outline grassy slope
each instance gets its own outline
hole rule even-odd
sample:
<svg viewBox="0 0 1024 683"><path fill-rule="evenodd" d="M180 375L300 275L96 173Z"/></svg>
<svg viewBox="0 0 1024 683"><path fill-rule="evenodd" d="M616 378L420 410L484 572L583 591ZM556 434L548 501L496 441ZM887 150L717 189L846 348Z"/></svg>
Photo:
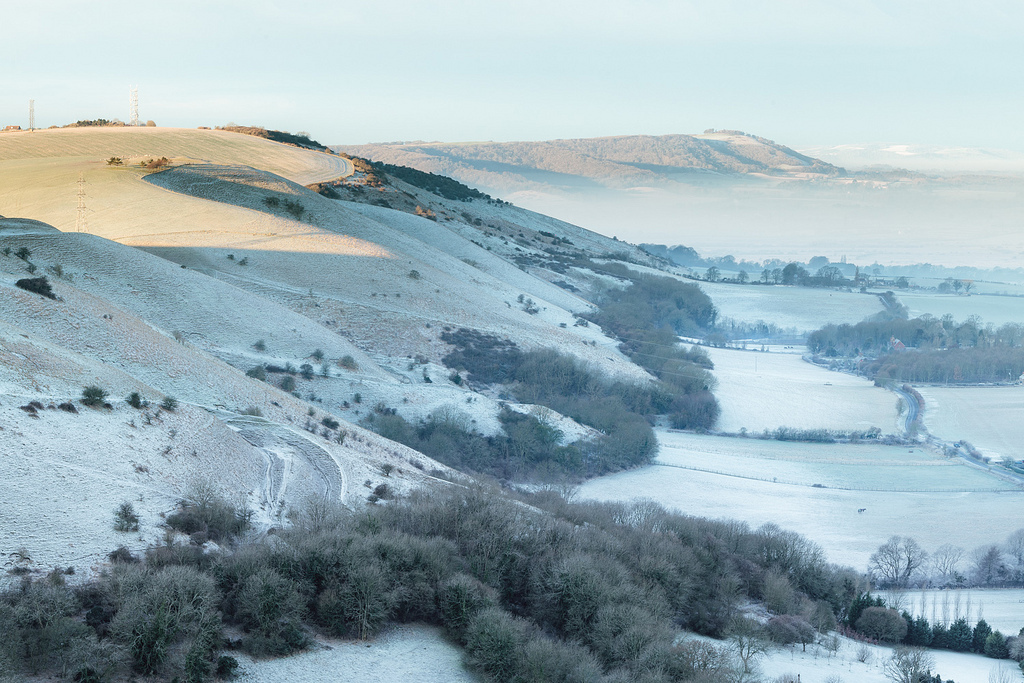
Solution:
<svg viewBox="0 0 1024 683"><path fill-rule="evenodd" d="M0 349L8 361L0 375L0 402L6 414L0 452L17 454L18 502L5 510L5 524L19 531L4 542L32 546L37 567L99 561L115 539L107 527L116 502L133 499L144 519L144 538L149 542L158 517L195 479L209 478L233 491L245 492L263 525L278 523L283 512L316 489L324 468L339 470L333 491L352 504L366 497L360 482L380 479L379 463L390 462L405 472L391 475L398 490L429 478L408 463L417 457L428 471L438 464L343 422L350 435L343 446L301 431L309 404L240 373L257 362L304 363L314 348L323 348L329 361L351 354L359 366L355 372L332 367L330 379L299 380L301 394L317 393L315 421L327 411L357 420L359 407L342 408L356 391L371 401L406 406L412 419L441 406L461 406L481 429L496 429L497 403L448 383L446 370L435 362L407 370L408 356L423 351L438 358L446 351L436 339L444 324L468 325L515 337L526 346L560 346L615 374L643 378L595 329L572 328L573 312L590 309L587 301L501 260L473 242L466 224L436 223L394 212L372 217L312 193L294 182L338 176L332 157L247 137L207 131L73 130L0 138L0 213L26 219L0 219L0 244L30 249L40 274L59 264L66 277L51 276L57 302L24 292L13 284L28 273L24 260L0 256L0 320L6 321ZM77 397L87 383L109 389L114 412L88 410L77 416L45 409L37 419L15 407L35 398L46 405ZM171 393L184 403L175 416L141 430L142 415L120 403L130 390L156 401ZM152 177L137 167L107 167L105 157L135 154L192 162ZM63 233L37 220L72 229L79 172L85 174L89 234ZM272 195L303 204L302 220L269 208L262 199ZM232 416L249 406L261 409L267 421L244 425ZM542 311L533 317L516 305L519 294L536 299ZM126 245L141 246L181 262L187 269ZM71 494L63 499L45 497L60 481ZM574 229L575 238L599 244L605 239ZM42 520L30 501L44 498L48 508ZM250 345L262 337L269 348L258 354ZM526 216L540 230L551 224ZM474 208L484 216L496 207ZM242 161L268 170L237 166ZM528 215L508 207L508 215Z"/></svg>
<svg viewBox="0 0 1024 683"><path fill-rule="evenodd" d="M399 490L426 477L408 464L417 454L343 422L349 436L343 446L301 430L309 406L290 395L249 378L192 343L175 341L168 332L101 297L107 286L129 306L147 298L139 274L166 267L160 288L181 293L190 288L206 303L232 289L211 278L185 271L144 253L91 236L65 235L23 222L11 231L0 230L0 239L29 239L36 254L62 249L78 253L83 262L68 262L73 281L52 280L57 302L21 290L12 283L25 275L23 262L12 256L0 259L0 404L4 414L0 442L10 490L3 525L13 531L2 540L5 554L25 545L40 570L59 565L95 566L117 541L136 547L159 539L158 518L195 480L210 479L230 493L243 495L262 526L280 523L280 515L307 496L321 494L325 473L334 481L333 493L350 504L366 496L357 482L380 478L379 463L390 462L405 472L393 474L391 484ZM80 408L79 416L47 408L36 418L16 407L34 400L48 406L80 397L83 386L95 384L109 390L113 411ZM183 401L178 411L147 424L142 413L123 405L124 396L136 390L156 405L166 392ZM143 541L135 536L114 535L109 528L113 508L123 500L132 500L144 518ZM296 337L289 326L305 319L265 302L268 309L254 324L263 324L268 339ZM232 420L232 411L258 407L268 419L246 427ZM141 307L157 321L175 308L156 297ZM194 321L212 331L214 324L196 309ZM122 266L109 273L103 269L115 262ZM420 457L427 469L440 466ZM249 431L246 440L237 435L239 428ZM334 348L346 348L340 337Z"/></svg>

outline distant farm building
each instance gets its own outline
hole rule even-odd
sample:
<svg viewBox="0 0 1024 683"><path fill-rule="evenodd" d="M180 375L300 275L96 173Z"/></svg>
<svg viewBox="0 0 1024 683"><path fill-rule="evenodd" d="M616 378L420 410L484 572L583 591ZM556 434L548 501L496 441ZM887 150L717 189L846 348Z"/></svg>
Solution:
<svg viewBox="0 0 1024 683"><path fill-rule="evenodd" d="M21 131L22 130L20 125L8 125L3 128L3 132Z"/></svg>
<svg viewBox="0 0 1024 683"><path fill-rule="evenodd" d="M906 345L898 339L891 335L890 341L890 345L893 351L906 351Z"/></svg>

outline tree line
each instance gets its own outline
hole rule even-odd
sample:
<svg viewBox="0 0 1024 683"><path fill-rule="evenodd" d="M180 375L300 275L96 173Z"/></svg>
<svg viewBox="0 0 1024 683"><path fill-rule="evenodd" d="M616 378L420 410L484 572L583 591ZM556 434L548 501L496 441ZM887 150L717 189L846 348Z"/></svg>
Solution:
<svg viewBox="0 0 1024 683"><path fill-rule="evenodd" d="M1024 587L1024 528L1013 531L1002 543L983 544L970 551L949 543L943 544L930 553L923 548L912 537L892 536L870 557L869 572L877 585L883 588L905 589L914 586L923 588L1008 587Z"/></svg>
<svg viewBox="0 0 1024 683"><path fill-rule="evenodd" d="M1024 627L1015 635L1006 635L994 629L982 618L972 627L966 617L958 617L950 622L939 620L931 622L923 615L913 616L907 611L888 607L886 600L879 596L873 598L869 592L857 596L851 605L845 625L854 631L853 635L858 635L881 642L920 648L943 649L959 652L980 654L995 659L1014 659L1024 670Z"/></svg>
<svg viewBox="0 0 1024 683"><path fill-rule="evenodd" d="M871 378L904 381L973 383L984 382L1003 382L1016 380L1024 370L1024 325L1009 322L1000 326L983 325L976 315L958 323L948 314L939 318L927 315L911 319L869 320L854 324L826 325L808 336L807 346L811 352L830 358L859 358L858 370ZM892 340L899 340L907 349L898 349Z"/></svg>

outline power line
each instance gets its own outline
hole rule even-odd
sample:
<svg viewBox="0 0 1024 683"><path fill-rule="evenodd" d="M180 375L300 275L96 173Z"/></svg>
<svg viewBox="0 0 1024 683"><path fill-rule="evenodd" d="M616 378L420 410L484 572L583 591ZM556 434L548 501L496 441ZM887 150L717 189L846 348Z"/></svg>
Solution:
<svg viewBox="0 0 1024 683"><path fill-rule="evenodd" d="M130 115L129 126L139 126L138 95L138 86L130 86L129 102L130 106Z"/></svg>

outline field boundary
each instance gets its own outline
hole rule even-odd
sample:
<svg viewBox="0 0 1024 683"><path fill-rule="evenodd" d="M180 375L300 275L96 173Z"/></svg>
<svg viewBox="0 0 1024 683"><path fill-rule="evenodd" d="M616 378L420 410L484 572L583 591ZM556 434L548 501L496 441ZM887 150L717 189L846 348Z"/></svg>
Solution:
<svg viewBox="0 0 1024 683"><path fill-rule="evenodd" d="M1021 490L1007 489L970 488L956 489L944 489L940 488L918 489L883 488L865 488L828 485L817 483L811 484L774 478L768 478L724 472L707 468L667 463L655 461L651 466L658 467L669 467L712 474L734 478L810 488L860 492L909 493L999 493L1020 494Z"/></svg>

